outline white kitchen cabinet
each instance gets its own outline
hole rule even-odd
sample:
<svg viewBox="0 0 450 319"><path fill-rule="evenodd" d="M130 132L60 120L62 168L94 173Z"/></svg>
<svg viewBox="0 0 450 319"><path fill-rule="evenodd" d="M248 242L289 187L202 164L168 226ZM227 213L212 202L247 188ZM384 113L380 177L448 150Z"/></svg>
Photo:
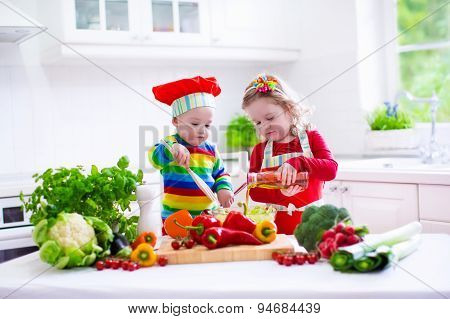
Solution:
<svg viewBox="0 0 450 319"><path fill-rule="evenodd" d="M342 183L339 181L332 181L330 182L326 182L323 191L323 198L325 203L333 205L337 207L341 207L343 206L342 202L341 185Z"/></svg>
<svg viewBox="0 0 450 319"><path fill-rule="evenodd" d="M221 0L210 0L211 6L211 18L212 22L211 37L213 46L238 47L267 48L295 50L299 50L300 42L298 38L299 23L298 21L301 15L300 6L300 1L284 0L277 1L265 0L229 0L225 1Z"/></svg>
<svg viewBox="0 0 450 319"><path fill-rule="evenodd" d="M419 202L420 218L426 220L442 222L446 222L450 224L450 186L438 185L419 185Z"/></svg>
<svg viewBox="0 0 450 319"><path fill-rule="evenodd" d="M79 55L108 62L124 64L130 63L142 65L146 62L155 64L163 60L175 61L181 63L192 61L203 64L208 61L243 62L252 64L290 62L296 61L299 56L298 26L294 19L299 13L297 2L285 0L276 5L267 0L257 1L177 0L41 0L39 7L39 21L48 27L49 37L41 37L41 59L44 64L73 64L86 63Z"/></svg>
<svg viewBox="0 0 450 319"><path fill-rule="evenodd" d="M44 0L46 5L41 12L41 19L46 25L50 24L49 32L54 32L65 42L83 44L113 44L146 45L166 44L175 45L191 45L207 43L209 35L208 4L206 0L186 0L182 1L174 0L64 0L60 1L50 0Z"/></svg>
<svg viewBox="0 0 450 319"><path fill-rule="evenodd" d="M324 199L325 203L347 208L351 214L354 224L366 224L373 233L383 232L403 225L410 222L419 220L418 203L417 186L409 184L377 183L367 182L334 181L326 184L324 191Z"/></svg>

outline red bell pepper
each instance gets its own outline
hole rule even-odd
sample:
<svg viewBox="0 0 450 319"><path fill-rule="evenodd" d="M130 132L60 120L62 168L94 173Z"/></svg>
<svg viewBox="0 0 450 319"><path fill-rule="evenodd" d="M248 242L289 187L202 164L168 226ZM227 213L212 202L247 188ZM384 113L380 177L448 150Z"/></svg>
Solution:
<svg viewBox="0 0 450 319"><path fill-rule="evenodd" d="M239 212L232 211L228 213L226 218L223 224L223 227L229 229L243 231L252 234L254 231L256 227L256 223L252 220Z"/></svg>
<svg viewBox="0 0 450 319"><path fill-rule="evenodd" d="M263 243L252 235L244 231L234 230L229 229L221 227L212 227L205 231L202 237L202 242L208 249L212 249L224 247L230 245L260 245Z"/></svg>
<svg viewBox="0 0 450 319"><path fill-rule="evenodd" d="M202 244L202 236L205 230L210 228L213 227L218 227L222 226L220 221L217 219L212 215L202 213L201 215L197 216L193 219L192 224L191 226L177 225L187 230L189 230L190 235L198 244Z"/></svg>

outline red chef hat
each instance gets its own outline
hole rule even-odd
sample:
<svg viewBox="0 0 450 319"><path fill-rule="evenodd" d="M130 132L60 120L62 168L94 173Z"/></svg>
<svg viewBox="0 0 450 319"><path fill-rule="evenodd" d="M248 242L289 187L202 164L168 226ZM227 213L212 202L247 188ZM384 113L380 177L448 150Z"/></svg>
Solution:
<svg viewBox="0 0 450 319"><path fill-rule="evenodd" d="M219 95L221 91L216 79L212 77L205 78L199 76L192 78L180 80L153 87L152 90L156 99L161 102L171 106L173 117L176 117L192 109L200 107L216 107L215 101L215 97Z"/></svg>

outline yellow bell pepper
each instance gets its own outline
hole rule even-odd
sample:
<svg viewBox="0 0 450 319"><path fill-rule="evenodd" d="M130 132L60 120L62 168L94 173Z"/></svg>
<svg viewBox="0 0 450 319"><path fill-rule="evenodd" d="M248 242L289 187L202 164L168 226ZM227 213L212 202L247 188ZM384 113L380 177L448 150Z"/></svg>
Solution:
<svg viewBox="0 0 450 319"><path fill-rule="evenodd" d="M277 226L272 222L268 220L264 220L257 224L255 229L253 233L254 236L264 243L269 243L275 240L276 238L277 230Z"/></svg>
<svg viewBox="0 0 450 319"><path fill-rule="evenodd" d="M148 243L142 243L138 245L136 249L132 252L130 257L132 261L137 262L143 267L148 267L154 265L157 260L157 256L152 246Z"/></svg>

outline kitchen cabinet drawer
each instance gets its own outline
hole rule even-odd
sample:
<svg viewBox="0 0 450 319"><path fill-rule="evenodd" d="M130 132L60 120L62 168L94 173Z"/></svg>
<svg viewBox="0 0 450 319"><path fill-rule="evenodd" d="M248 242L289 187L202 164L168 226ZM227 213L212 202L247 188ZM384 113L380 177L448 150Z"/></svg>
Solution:
<svg viewBox="0 0 450 319"><path fill-rule="evenodd" d="M423 233L443 233L450 234L450 223L439 222L426 220L420 220L421 225L422 223L423 229Z"/></svg>
<svg viewBox="0 0 450 319"><path fill-rule="evenodd" d="M450 186L432 185L419 185L419 202L420 218L422 219L443 222L450 222Z"/></svg>

